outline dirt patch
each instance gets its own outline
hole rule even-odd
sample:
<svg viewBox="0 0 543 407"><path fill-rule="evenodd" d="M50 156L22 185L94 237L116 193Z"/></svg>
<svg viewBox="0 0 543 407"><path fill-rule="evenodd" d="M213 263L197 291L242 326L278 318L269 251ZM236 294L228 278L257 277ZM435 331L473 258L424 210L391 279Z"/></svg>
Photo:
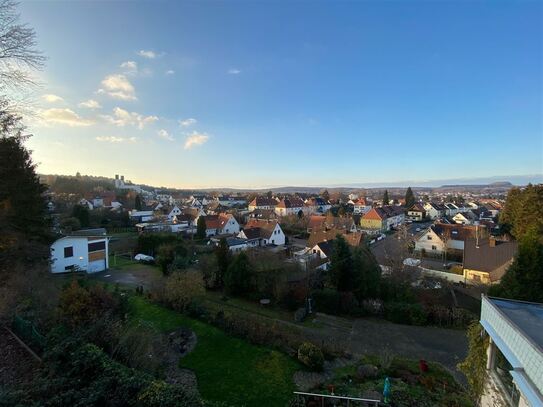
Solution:
<svg viewBox="0 0 543 407"><path fill-rule="evenodd" d="M32 381L38 370L39 366L39 362L30 355L8 331L0 326L0 387L13 388L26 385Z"/></svg>

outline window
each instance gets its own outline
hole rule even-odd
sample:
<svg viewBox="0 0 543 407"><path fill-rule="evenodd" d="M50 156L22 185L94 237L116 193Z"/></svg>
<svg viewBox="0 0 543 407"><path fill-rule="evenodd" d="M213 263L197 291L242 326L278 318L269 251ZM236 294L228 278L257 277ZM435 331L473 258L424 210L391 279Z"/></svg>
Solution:
<svg viewBox="0 0 543 407"><path fill-rule="evenodd" d="M73 247L71 246L69 247L65 247L64 250L64 258L74 257L73 256Z"/></svg>
<svg viewBox="0 0 543 407"><path fill-rule="evenodd" d="M91 252L99 251L101 250L105 250L105 241L100 241L102 242L97 242L89 243L88 246L88 251Z"/></svg>
<svg viewBox="0 0 543 407"><path fill-rule="evenodd" d="M432 236L431 235L427 235L427 240L432 240Z"/></svg>
<svg viewBox="0 0 543 407"><path fill-rule="evenodd" d="M432 245L432 250L437 250L437 247L434 245Z"/></svg>
<svg viewBox="0 0 543 407"><path fill-rule="evenodd" d="M65 266L65 271L72 270L76 267L73 265L68 265L70 266Z"/></svg>

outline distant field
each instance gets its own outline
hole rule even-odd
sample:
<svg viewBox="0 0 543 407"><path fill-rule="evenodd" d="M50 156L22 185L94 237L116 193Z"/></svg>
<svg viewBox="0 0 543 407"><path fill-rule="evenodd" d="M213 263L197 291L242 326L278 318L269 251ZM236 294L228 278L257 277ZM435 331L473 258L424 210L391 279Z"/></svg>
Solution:
<svg viewBox="0 0 543 407"><path fill-rule="evenodd" d="M130 297L131 317L151 325L159 331L167 332L182 326L188 327L196 333L198 340L195 350L182 359L179 365L194 371L197 375L199 391L204 399L212 401L223 401L229 405L262 406L285 406L292 397L292 393L295 389L292 377L295 371L302 368L297 362L283 353L263 347L252 345L243 340L229 336L219 329L181 314L150 303L141 297Z"/></svg>

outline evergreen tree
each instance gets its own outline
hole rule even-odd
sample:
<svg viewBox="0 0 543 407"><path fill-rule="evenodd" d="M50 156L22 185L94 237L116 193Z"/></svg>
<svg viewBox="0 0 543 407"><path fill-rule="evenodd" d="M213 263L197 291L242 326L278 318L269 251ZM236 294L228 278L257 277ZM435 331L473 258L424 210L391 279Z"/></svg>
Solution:
<svg viewBox="0 0 543 407"><path fill-rule="evenodd" d="M367 248L359 247L353 251L353 268L355 272L355 276L354 287L356 287L356 294L359 300L378 297L381 279L381 269L374 256Z"/></svg>
<svg viewBox="0 0 543 407"><path fill-rule="evenodd" d="M343 236L339 235L333 240L333 248L331 256L330 269L330 283L339 291L352 291L356 285L355 279L355 275L353 272L353 265L350 248Z"/></svg>
<svg viewBox="0 0 543 407"><path fill-rule="evenodd" d="M76 218L79 220L81 228L85 228L89 227L90 223L90 214L88 208L85 206L79 205L75 205L73 208L72 213L72 217Z"/></svg>
<svg viewBox="0 0 543 407"><path fill-rule="evenodd" d="M205 218L204 216L199 216L197 221L197 225L196 238L201 240L205 238L206 236L206 228L207 230Z"/></svg>
<svg viewBox="0 0 543 407"><path fill-rule="evenodd" d="M532 227L522 238L519 243L519 250L516 258L503 277L499 285L492 286L489 291L489 295L501 297L536 302L543 302L543 245L537 231L536 227Z"/></svg>
<svg viewBox="0 0 543 407"><path fill-rule="evenodd" d="M534 227L537 234L543 236L543 183L535 186L530 184L523 189L513 188L509 191L504 210L500 214L499 221L503 231L509 232L519 240L525 235L530 228Z"/></svg>
<svg viewBox="0 0 543 407"><path fill-rule="evenodd" d="M270 199L273 197L273 190L272 192L271 190L267 192L267 198Z"/></svg>
<svg viewBox="0 0 543 407"><path fill-rule="evenodd" d="M47 188L40 181L35 169L36 165L32 161L30 153L24 145L25 137L21 135L22 128L18 128L14 134L10 134L11 127L6 128L3 120L0 132L0 228L4 233L9 230L31 236L43 236L47 234L47 224L45 216L46 206L43 194Z"/></svg>
<svg viewBox="0 0 543 407"><path fill-rule="evenodd" d="M252 285L252 279L251 266L247 255L243 252L242 252L236 256L229 266L224 277L224 284L228 293L235 295L241 295L247 293L250 289Z"/></svg>
<svg viewBox="0 0 543 407"><path fill-rule="evenodd" d="M383 205L388 205L390 201L389 194L388 195L388 190L385 190L383 197Z"/></svg>
<svg viewBox="0 0 543 407"><path fill-rule="evenodd" d="M142 202L141 197L138 193L135 198L135 209L139 211L143 210L142 209Z"/></svg>
<svg viewBox="0 0 543 407"><path fill-rule="evenodd" d="M322 192L321 196L327 203L330 199L330 195L327 189L326 189Z"/></svg>
<svg viewBox="0 0 543 407"><path fill-rule="evenodd" d="M231 260L230 251L227 244L226 239L222 238L220 241L218 246L215 251L215 255L217 260L217 266L216 273L214 277L215 287L222 287L224 284L224 277L226 273Z"/></svg>
<svg viewBox="0 0 543 407"><path fill-rule="evenodd" d="M411 188L412 187L408 187L405 196L405 205L408 209L412 207L416 202L414 194Z"/></svg>

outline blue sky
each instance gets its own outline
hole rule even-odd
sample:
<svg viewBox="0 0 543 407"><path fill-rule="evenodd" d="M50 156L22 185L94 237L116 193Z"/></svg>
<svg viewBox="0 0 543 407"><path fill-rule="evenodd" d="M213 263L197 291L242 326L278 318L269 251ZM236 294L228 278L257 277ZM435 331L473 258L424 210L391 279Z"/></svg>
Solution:
<svg viewBox="0 0 543 407"><path fill-rule="evenodd" d="M112 175L120 173L137 182L176 187L257 187L287 185L324 185L543 173L543 3L534 1L388 2L246 2L26 2L21 5L21 18L36 29L39 46L48 58L37 97L39 117L28 124L35 135L29 142L42 173Z"/></svg>

